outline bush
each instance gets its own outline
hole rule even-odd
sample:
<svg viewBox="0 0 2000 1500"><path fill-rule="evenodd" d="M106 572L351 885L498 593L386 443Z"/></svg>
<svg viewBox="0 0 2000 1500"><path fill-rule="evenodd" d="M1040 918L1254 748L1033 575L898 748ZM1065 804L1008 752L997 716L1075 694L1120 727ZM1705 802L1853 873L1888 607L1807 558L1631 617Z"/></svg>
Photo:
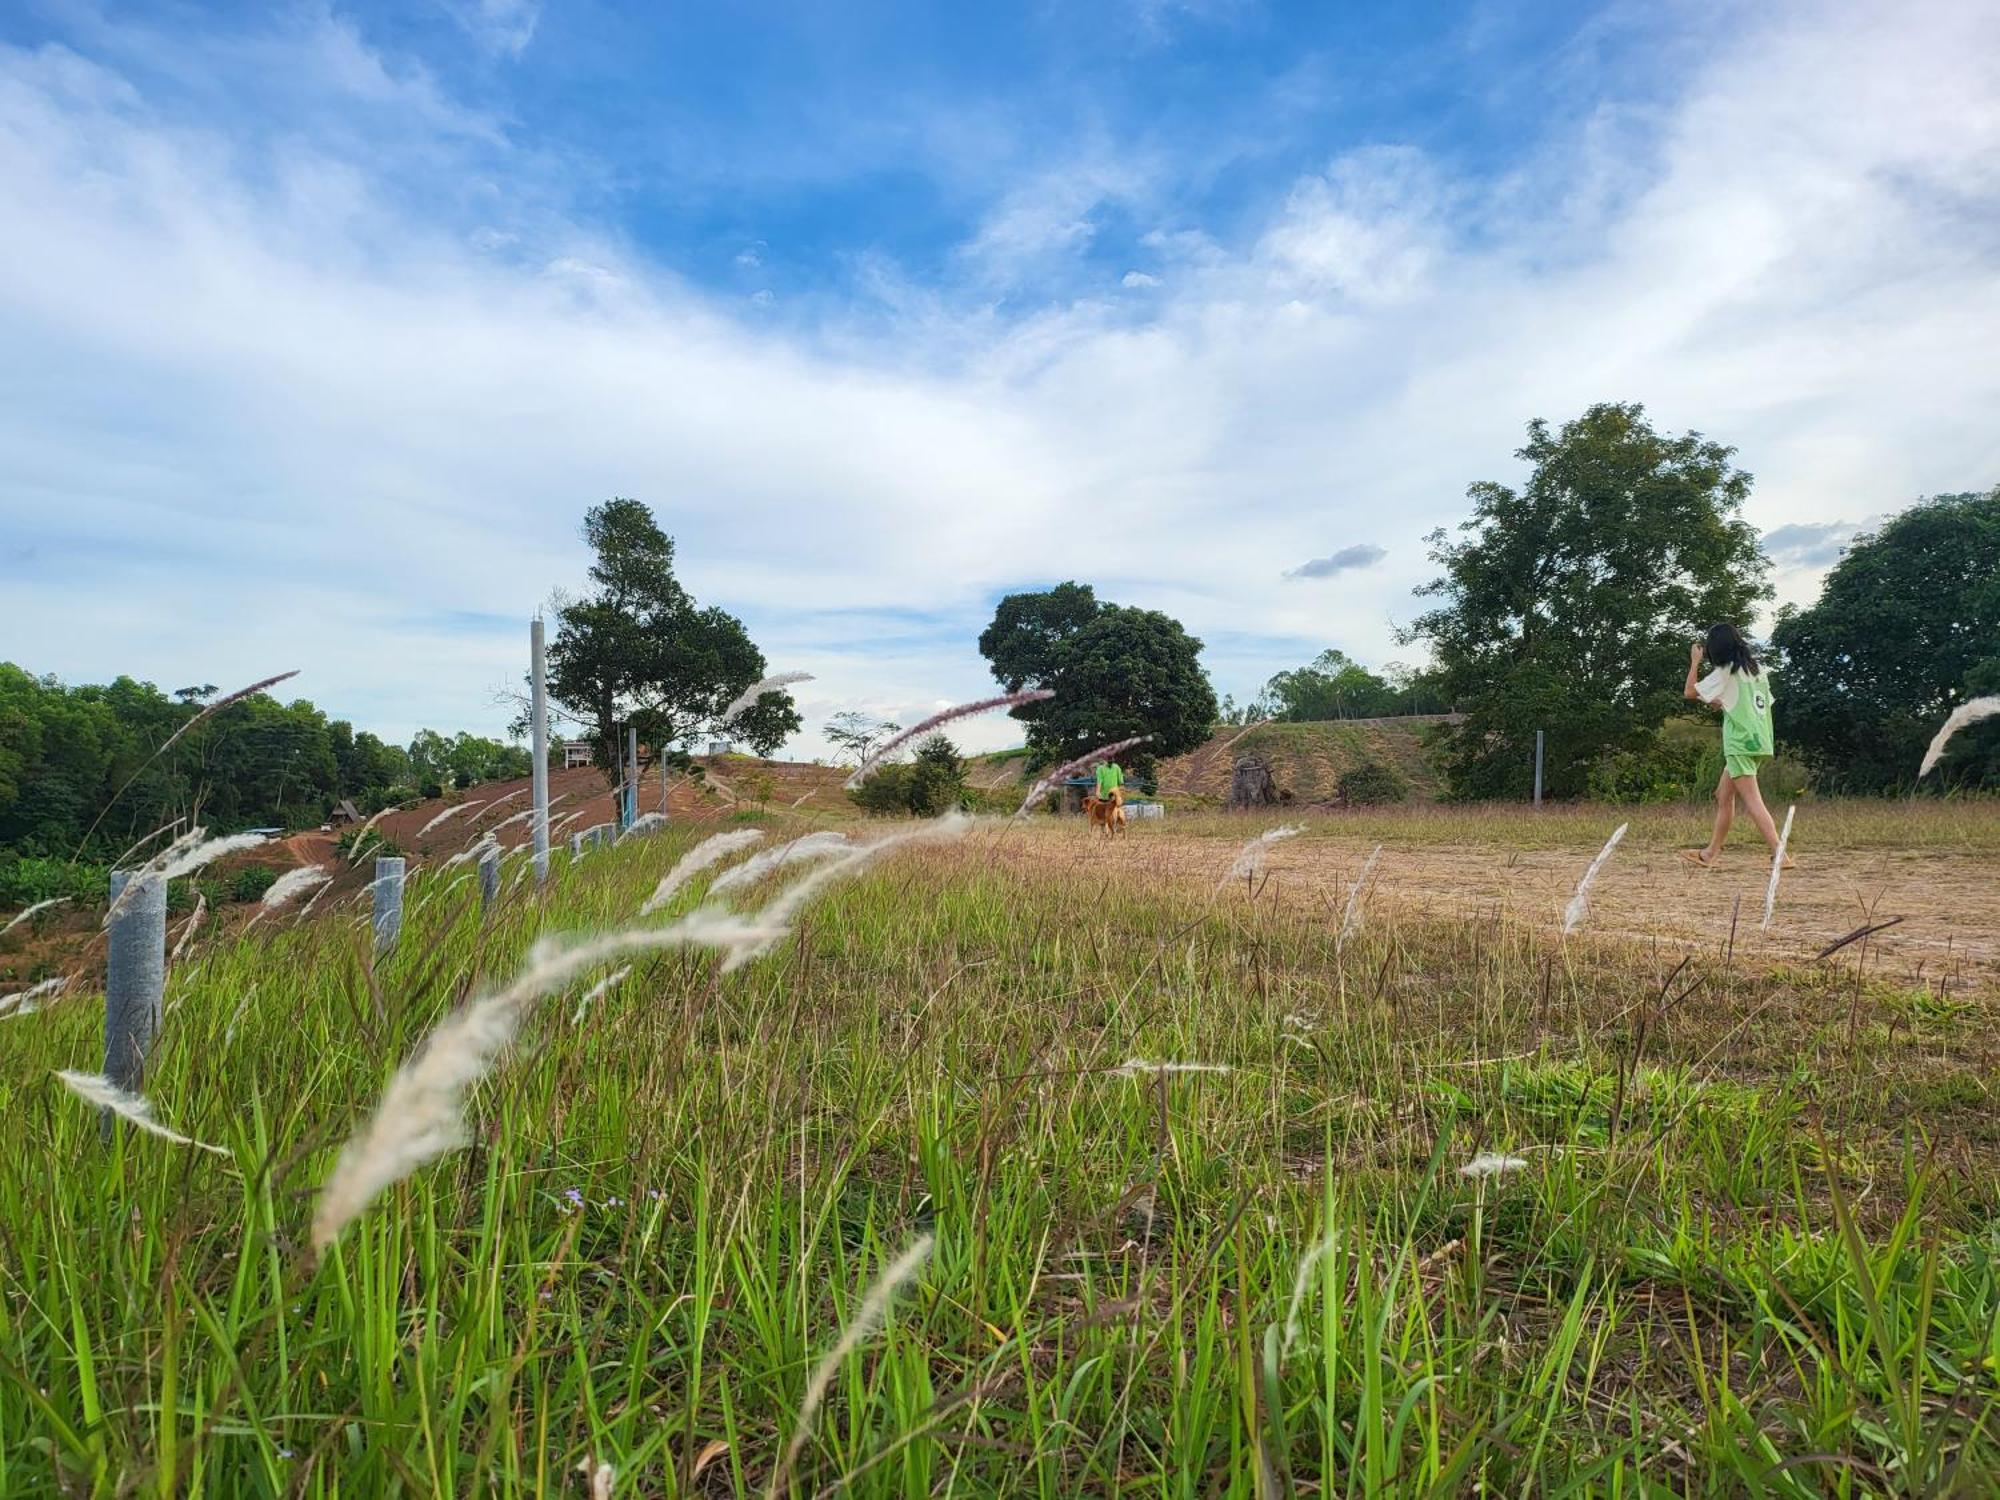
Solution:
<svg viewBox="0 0 2000 1500"><path fill-rule="evenodd" d="M278 871L255 865L242 867L228 875L226 889L229 900L240 903L259 901L278 878Z"/></svg>
<svg viewBox="0 0 2000 1500"><path fill-rule="evenodd" d="M399 857L405 853L400 846L377 827L367 830L364 854L379 857ZM354 845L359 828L349 828L338 835L335 841L335 851L345 860L351 862L355 855Z"/></svg>
<svg viewBox="0 0 2000 1500"><path fill-rule="evenodd" d="M1590 795L1604 802L1641 804L1704 799L1712 795L1723 770L1720 728L1716 719L1684 716L1667 720L1642 749L1607 755L1592 768L1588 784ZM1758 782L1767 801L1796 799L1807 791L1809 778L1803 764L1791 753L1783 750L1762 765Z"/></svg>
<svg viewBox="0 0 2000 1500"><path fill-rule="evenodd" d="M948 737L935 733L920 744L913 762L879 767L849 797L864 810L879 815L906 814L932 818L966 802L965 763Z"/></svg>
<svg viewBox="0 0 2000 1500"><path fill-rule="evenodd" d="M437 779L428 779L420 783L418 790L421 798L434 800L443 797L443 786Z"/></svg>
<svg viewBox="0 0 2000 1500"><path fill-rule="evenodd" d="M1397 769L1383 762L1367 760L1342 772L1335 787L1342 803L1348 805L1384 804L1406 801L1410 793L1409 783Z"/></svg>
<svg viewBox="0 0 2000 1500"><path fill-rule="evenodd" d="M97 903L107 899L109 870L106 866L69 862L59 858L35 856L0 856L0 907L24 907L64 896L76 903Z"/></svg>

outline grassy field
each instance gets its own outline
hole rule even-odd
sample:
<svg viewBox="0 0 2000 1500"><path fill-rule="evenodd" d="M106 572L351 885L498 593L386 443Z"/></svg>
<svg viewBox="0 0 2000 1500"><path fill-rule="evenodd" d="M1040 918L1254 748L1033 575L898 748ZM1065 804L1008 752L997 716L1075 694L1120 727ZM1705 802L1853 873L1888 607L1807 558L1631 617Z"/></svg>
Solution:
<svg viewBox="0 0 2000 1500"><path fill-rule="evenodd" d="M97 1068L101 1005L84 993L0 1025L0 1494L587 1494L652 1495L1758 1494L1990 1494L2000 1482L2000 1113L1994 1106L1996 994L1883 972L1860 943L1816 964L1663 948L1500 911L1456 916L1364 901L1344 943L1338 903L1285 898L1286 874L1212 891L1212 878L1145 882L1074 834L1036 826L899 851L809 906L795 939L730 975L701 949L647 956L585 1008L589 978L542 1002L467 1110L472 1140L381 1195L320 1259L307 1244L317 1188L395 1070L444 1014L514 973L537 933L622 926L692 837L679 830L592 855L482 923L466 886L420 877L401 949L374 969L352 912L200 946L174 973L147 1092L164 1123L228 1151L223 1157L125 1131L112 1143L51 1070ZM1561 846L1587 860L1605 831L1594 814L1434 812L1327 819L1305 837ZM2000 851L2000 817L1889 806L1811 811L1825 847ZM1242 822L1177 826L1173 844L1226 867ZM877 1329L863 1307L886 1266L923 1249ZM1682 841L1688 814L1635 819L1633 843ZM820 1409L801 1425L808 1383L847 1332Z"/></svg>

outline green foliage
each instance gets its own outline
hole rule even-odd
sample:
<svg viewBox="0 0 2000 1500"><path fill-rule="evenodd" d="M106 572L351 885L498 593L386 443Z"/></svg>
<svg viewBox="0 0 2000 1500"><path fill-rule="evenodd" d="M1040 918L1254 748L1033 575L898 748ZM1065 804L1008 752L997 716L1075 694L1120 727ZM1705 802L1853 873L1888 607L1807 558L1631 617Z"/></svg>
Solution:
<svg viewBox="0 0 2000 1500"><path fill-rule="evenodd" d="M278 879L278 872L264 866L248 865L229 873L226 879L226 890L229 901L241 903L259 901Z"/></svg>
<svg viewBox="0 0 2000 1500"><path fill-rule="evenodd" d="M921 741L911 762L878 767L849 797L864 810L878 814L905 814L932 818L966 803L965 763L950 740L943 733L934 733Z"/></svg>
<svg viewBox="0 0 2000 1500"><path fill-rule="evenodd" d="M901 726L857 710L847 710L835 715L823 728L824 737L844 756L857 764L864 763L876 745L899 731Z"/></svg>
<svg viewBox="0 0 2000 1500"><path fill-rule="evenodd" d="M1773 639L1784 671L1777 703L1781 740L1798 749L1824 784L1852 791L1880 792L1910 787L1931 736L1955 706L1972 697L2000 691L2000 487L1989 493L1944 495L1918 503L1854 544L1830 572L1818 601L1810 609L1782 611ZM1962 730L1924 787L2000 788L2000 722Z"/></svg>
<svg viewBox="0 0 2000 1500"><path fill-rule="evenodd" d="M1053 689L1055 697L1011 711L1026 724L1031 763L1038 768L1075 757L1097 746L1143 734L1153 741L1125 758L1135 780L1149 779L1155 761L1188 752L1206 741L1219 711L1214 692L1198 660L1203 645L1167 614L1101 603L1089 586L1068 582L1046 591L1005 596L978 643L996 678L1009 693L1032 687Z"/></svg>
<svg viewBox="0 0 2000 1500"><path fill-rule="evenodd" d="M583 534L596 556L589 573L595 591L583 598L558 598L555 633L547 651L551 700L569 716L590 726L598 764L610 772L617 768L624 727L636 727L641 739L659 748L717 729L722 711L734 697L765 675L765 661L739 619L716 607L700 608L674 575L675 546L643 503L616 497L587 511ZM727 733L765 755L779 746L802 722L788 693L767 693L731 723Z"/></svg>
<svg viewBox="0 0 2000 1500"><path fill-rule="evenodd" d="M1525 797L1532 791L1534 731L1546 730L1546 790L1558 798L1585 792L1592 767L1612 752L1641 749L1649 733L1679 708L1689 643L1716 621L1743 622L1770 592L1754 529L1739 515L1751 478L1731 465L1733 450L1692 433L1670 438L1654 432L1639 405L1596 405L1555 434L1538 418L1517 456L1534 468L1522 491L1487 481L1470 486L1475 513L1455 542L1441 529L1430 536L1431 554L1444 573L1422 590L1441 601L1405 633L1431 645L1440 687L1467 718L1446 735L1443 766L1454 797Z"/></svg>
<svg viewBox="0 0 2000 1500"><path fill-rule="evenodd" d="M1343 771L1336 782L1339 799L1346 805L1383 804L1406 801L1411 793L1409 783L1397 769L1387 763L1370 759Z"/></svg>
<svg viewBox="0 0 2000 1500"><path fill-rule="evenodd" d="M72 862L62 858L0 853L0 908L24 907L59 898L82 904L98 903L107 899L109 871L107 866Z"/></svg>
<svg viewBox="0 0 2000 1500"><path fill-rule="evenodd" d="M153 685L122 677L108 685L67 687L53 677L35 677L12 663L0 662L0 848L28 855L71 856L101 811L110 808L83 854L109 860L152 831L198 807L202 824L217 833L264 825L294 828L317 825L343 797L368 810L383 805L412 774L412 754L325 714L306 699L286 704L259 694L218 711L154 761L154 751L199 712L202 688L185 688L171 698ZM417 735L417 748L443 747L444 763L470 768L478 778L527 774L526 753L471 735L446 738L426 729Z"/></svg>
<svg viewBox="0 0 2000 1500"><path fill-rule="evenodd" d="M358 827L345 829L335 838L335 850L343 860L351 862L354 858L357 838L365 840L362 852L368 858L405 856L405 851L378 826L369 829L363 835Z"/></svg>
<svg viewBox="0 0 2000 1500"><path fill-rule="evenodd" d="M1723 767L1719 727L1714 717L1683 714L1667 720L1637 748L1611 752L1591 768L1587 791L1593 799L1616 804L1636 805L1705 800L1713 795ZM1768 803L1795 800L1807 791L1810 778L1805 764L1782 750L1759 767L1759 788Z"/></svg>

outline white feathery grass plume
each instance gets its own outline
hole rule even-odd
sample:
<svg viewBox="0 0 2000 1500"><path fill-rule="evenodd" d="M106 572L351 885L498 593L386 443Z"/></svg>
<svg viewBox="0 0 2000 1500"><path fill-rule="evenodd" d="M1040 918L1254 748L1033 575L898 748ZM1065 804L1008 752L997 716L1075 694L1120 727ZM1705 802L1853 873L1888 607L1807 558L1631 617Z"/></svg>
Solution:
<svg viewBox="0 0 2000 1500"><path fill-rule="evenodd" d="M854 847L846 834L835 831L819 831L810 833L758 854L720 875L710 886L710 896L753 883L771 871L786 865L850 853Z"/></svg>
<svg viewBox="0 0 2000 1500"><path fill-rule="evenodd" d="M814 680L813 675L802 671L789 671L766 677L753 684L729 703L717 721L717 730L726 730L733 721L757 702L763 695L781 690L793 684Z"/></svg>
<svg viewBox="0 0 2000 1500"><path fill-rule="evenodd" d="M156 878L167 882L187 875L221 857L266 843L265 835L248 833L205 839L205 830L196 827L131 875L117 898L109 904L102 924L106 927L134 896L145 882Z"/></svg>
<svg viewBox="0 0 2000 1500"><path fill-rule="evenodd" d="M620 841L631 837L644 835L666 824L667 820L665 815L655 810L638 816L618 837Z"/></svg>
<svg viewBox="0 0 2000 1500"><path fill-rule="evenodd" d="M1021 692L977 700L945 709L887 740L858 765L843 784L845 789L852 790L858 787L873 768L905 745L921 738L948 722L1001 708L1012 708L1054 697L1053 689L1029 689Z"/></svg>
<svg viewBox="0 0 2000 1500"><path fill-rule="evenodd" d="M674 864L660 880L652 893L639 909L639 916L646 916L666 904L681 887L695 875L763 839L764 833L755 829L742 829L715 834L696 844Z"/></svg>
<svg viewBox="0 0 2000 1500"><path fill-rule="evenodd" d="M487 804L483 803L475 804L462 803L446 807L420 828L415 836L420 839L442 823L464 812L479 810Z"/></svg>
<svg viewBox="0 0 2000 1500"><path fill-rule="evenodd" d="M767 1500L774 1500L788 1485L797 1457L810 1437L818 1409L848 1354L875 1331L883 1320L896 1293L925 1263L934 1245L934 1237L926 1233L892 1263L870 1288L860 1307L828 1354L816 1365L804 1391L795 1430L766 1490Z"/></svg>
<svg viewBox="0 0 2000 1500"><path fill-rule="evenodd" d="M1156 1061L1135 1057L1108 1071L1113 1076L1128 1077L1155 1076L1165 1074L1193 1074L1198 1073L1227 1074L1233 1071L1232 1065L1194 1062Z"/></svg>
<svg viewBox="0 0 2000 1500"><path fill-rule="evenodd" d="M581 1023L590 1005L630 975L633 966L628 964L620 967L602 979L583 995L571 1017L571 1025L577 1025Z"/></svg>
<svg viewBox="0 0 2000 1500"><path fill-rule="evenodd" d="M0 996L0 1018L16 1018L36 1013L39 1008L34 1002L41 997L53 995L66 987L69 982L69 976L53 976L23 990Z"/></svg>
<svg viewBox="0 0 2000 1500"><path fill-rule="evenodd" d="M719 939L731 949L721 968L726 973L759 956L790 934L792 920L808 900L828 885L858 871L892 848L915 841L959 837L972 827L973 819L955 810L905 832L894 833L835 858L794 883L765 906L751 914L737 936ZM723 920L718 910L715 921Z"/></svg>
<svg viewBox="0 0 2000 1500"><path fill-rule="evenodd" d="M108 1110L142 1130L177 1144L190 1145L215 1154L226 1156L231 1154L227 1149L200 1141L170 1129L153 1117L150 1100L120 1088L104 1075L57 1069L56 1075L66 1086L89 1103Z"/></svg>
<svg viewBox="0 0 2000 1500"><path fill-rule="evenodd" d="M1365 862L1352 887L1346 904L1342 923L1336 942L1336 953L1341 950L1351 935L1358 927L1360 912L1359 899L1368 879L1384 847L1379 842Z"/></svg>
<svg viewBox="0 0 2000 1500"><path fill-rule="evenodd" d="M500 847L497 840L489 830L477 839L449 857L440 865L440 870L450 869L466 862L479 859L488 853L497 851Z"/></svg>
<svg viewBox="0 0 2000 1500"><path fill-rule="evenodd" d="M1282 1351L1288 1355L1302 1332L1300 1313L1313 1270L1338 1241L1330 1234L1314 1242L1299 1257L1285 1321Z"/></svg>
<svg viewBox="0 0 2000 1500"><path fill-rule="evenodd" d="M392 803L381 808L367 818L354 833L349 841L348 860L350 864L358 863L366 846L367 837L378 821L394 808Z"/></svg>
<svg viewBox="0 0 2000 1500"><path fill-rule="evenodd" d="M181 825L186 819L177 818L142 837L110 862L109 869L122 869L128 860L142 848L164 833L168 833Z"/></svg>
<svg viewBox="0 0 2000 1500"><path fill-rule="evenodd" d="M267 890L262 899L262 907L267 911L280 909L305 892L330 880L331 876L324 864L316 864L285 872Z"/></svg>
<svg viewBox="0 0 2000 1500"><path fill-rule="evenodd" d="M170 956L169 965L177 964L199 929L207 910L206 895L197 891L197 902Z"/></svg>
<svg viewBox="0 0 2000 1500"><path fill-rule="evenodd" d="M1772 918L1786 851L1796 809L1796 804L1789 806L1773 857L1760 930L1768 931Z"/></svg>
<svg viewBox="0 0 2000 1500"><path fill-rule="evenodd" d="M1523 1169L1529 1164L1525 1159L1517 1156L1483 1152L1476 1155L1467 1163L1459 1168L1459 1175L1475 1179L1482 1179Z"/></svg>
<svg viewBox="0 0 2000 1500"><path fill-rule="evenodd" d="M733 918L694 922L701 912L662 927L628 929L564 946L555 938L542 938L530 949L525 969L503 988L470 1001L440 1022L420 1049L396 1071L368 1123L349 1139L321 1192L312 1227L313 1247L322 1251L375 1196L428 1161L463 1144L466 1135L460 1108L465 1092L484 1078L515 1035L530 1003L565 986L580 973L623 954L699 944L731 947L759 934Z"/></svg>
<svg viewBox="0 0 2000 1500"><path fill-rule="evenodd" d="M1983 720L2000 714L2000 694L1973 699L1961 705L1950 714L1931 741L1922 760L1918 776L1920 781L1937 765L1951 739L1958 731Z"/></svg>
<svg viewBox="0 0 2000 1500"><path fill-rule="evenodd" d="M476 871L464 871L447 883L439 893L437 899L441 900L448 895L460 885L471 879Z"/></svg>
<svg viewBox="0 0 2000 1500"><path fill-rule="evenodd" d="M293 669L267 678L213 700L175 730L154 754L154 759L162 754L180 738L206 719L234 704L298 675L299 669Z"/></svg>
<svg viewBox="0 0 2000 1500"><path fill-rule="evenodd" d="M163 878L169 880L182 877L226 855L261 845L269 841L265 835L253 833L242 833L204 841L180 854L156 871Z"/></svg>
<svg viewBox="0 0 2000 1500"><path fill-rule="evenodd" d="M589 809L585 807L574 810L551 824L549 830L551 837L569 824L586 815Z"/></svg>
<svg viewBox="0 0 2000 1500"><path fill-rule="evenodd" d="M297 675L297 668L267 678L212 701L174 730L168 737L127 779L104 805L85 833L78 847L80 852L110 810L153 762L157 760L186 733L218 712L244 699Z"/></svg>
<svg viewBox="0 0 2000 1500"><path fill-rule="evenodd" d="M1567 936L1589 912L1589 894L1603 867L1628 830L1629 824L1620 824L1583 874L1566 908L1562 930Z"/></svg>
<svg viewBox="0 0 2000 1500"><path fill-rule="evenodd" d="M1302 833L1304 828L1294 825L1280 825L1265 832L1250 840L1242 847L1233 863L1216 886L1218 892L1236 879L1252 876L1261 871L1270 848L1276 843Z"/></svg>
<svg viewBox="0 0 2000 1500"><path fill-rule="evenodd" d="M38 902L27 907L17 914L0 929L0 937L41 912L68 902L73 898L64 895Z"/></svg>
<svg viewBox="0 0 2000 1500"><path fill-rule="evenodd" d="M492 825L481 837L494 837L502 830L515 824L531 819L535 814L535 809L531 807L514 814Z"/></svg>
<svg viewBox="0 0 2000 1500"><path fill-rule="evenodd" d="M514 791L489 800L481 805L483 812L489 812L498 807L519 797L528 795L532 790L532 783Z"/></svg>
<svg viewBox="0 0 2000 1500"><path fill-rule="evenodd" d="M1016 818L1025 815L1036 799L1057 783L1118 754L1151 740L1150 733L1101 746L1057 767L1035 782L1014 814Z"/></svg>

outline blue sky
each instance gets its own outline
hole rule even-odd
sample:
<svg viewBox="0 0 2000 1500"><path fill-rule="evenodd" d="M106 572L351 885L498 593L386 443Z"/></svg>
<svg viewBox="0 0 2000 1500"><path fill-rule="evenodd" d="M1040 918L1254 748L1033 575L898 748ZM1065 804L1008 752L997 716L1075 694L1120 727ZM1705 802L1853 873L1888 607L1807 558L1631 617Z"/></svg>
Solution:
<svg viewBox="0 0 2000 1500"><path fill-rule="evenodd" d="M533 0L158 4L19 0L0 21L0 589L10 600L0 654L68 678L231 683L301 666L300 692L379 731L496 726L535 602L582 577L581 511L614 492L647 500L679 542L689 584L745 618L776 669L809 669L808 722L855 705L902 717L988 688L972 641L1000 592L1077 575L1111 598L1173 611L1204 639L1218 687L1238 693L1332 644L1380 664L1429 572L1422 536L1463 516L1469 481L1515 478L1523 424L1617 398L1738 445L1787 598L1808 598L1844 537L1919 494L2000 481L2000 10L1983 2L1260 5L1253 0L1108 0L1099 4L538 4ZM967 732L974 745L1007 740L1004 720Z"/></svg>

